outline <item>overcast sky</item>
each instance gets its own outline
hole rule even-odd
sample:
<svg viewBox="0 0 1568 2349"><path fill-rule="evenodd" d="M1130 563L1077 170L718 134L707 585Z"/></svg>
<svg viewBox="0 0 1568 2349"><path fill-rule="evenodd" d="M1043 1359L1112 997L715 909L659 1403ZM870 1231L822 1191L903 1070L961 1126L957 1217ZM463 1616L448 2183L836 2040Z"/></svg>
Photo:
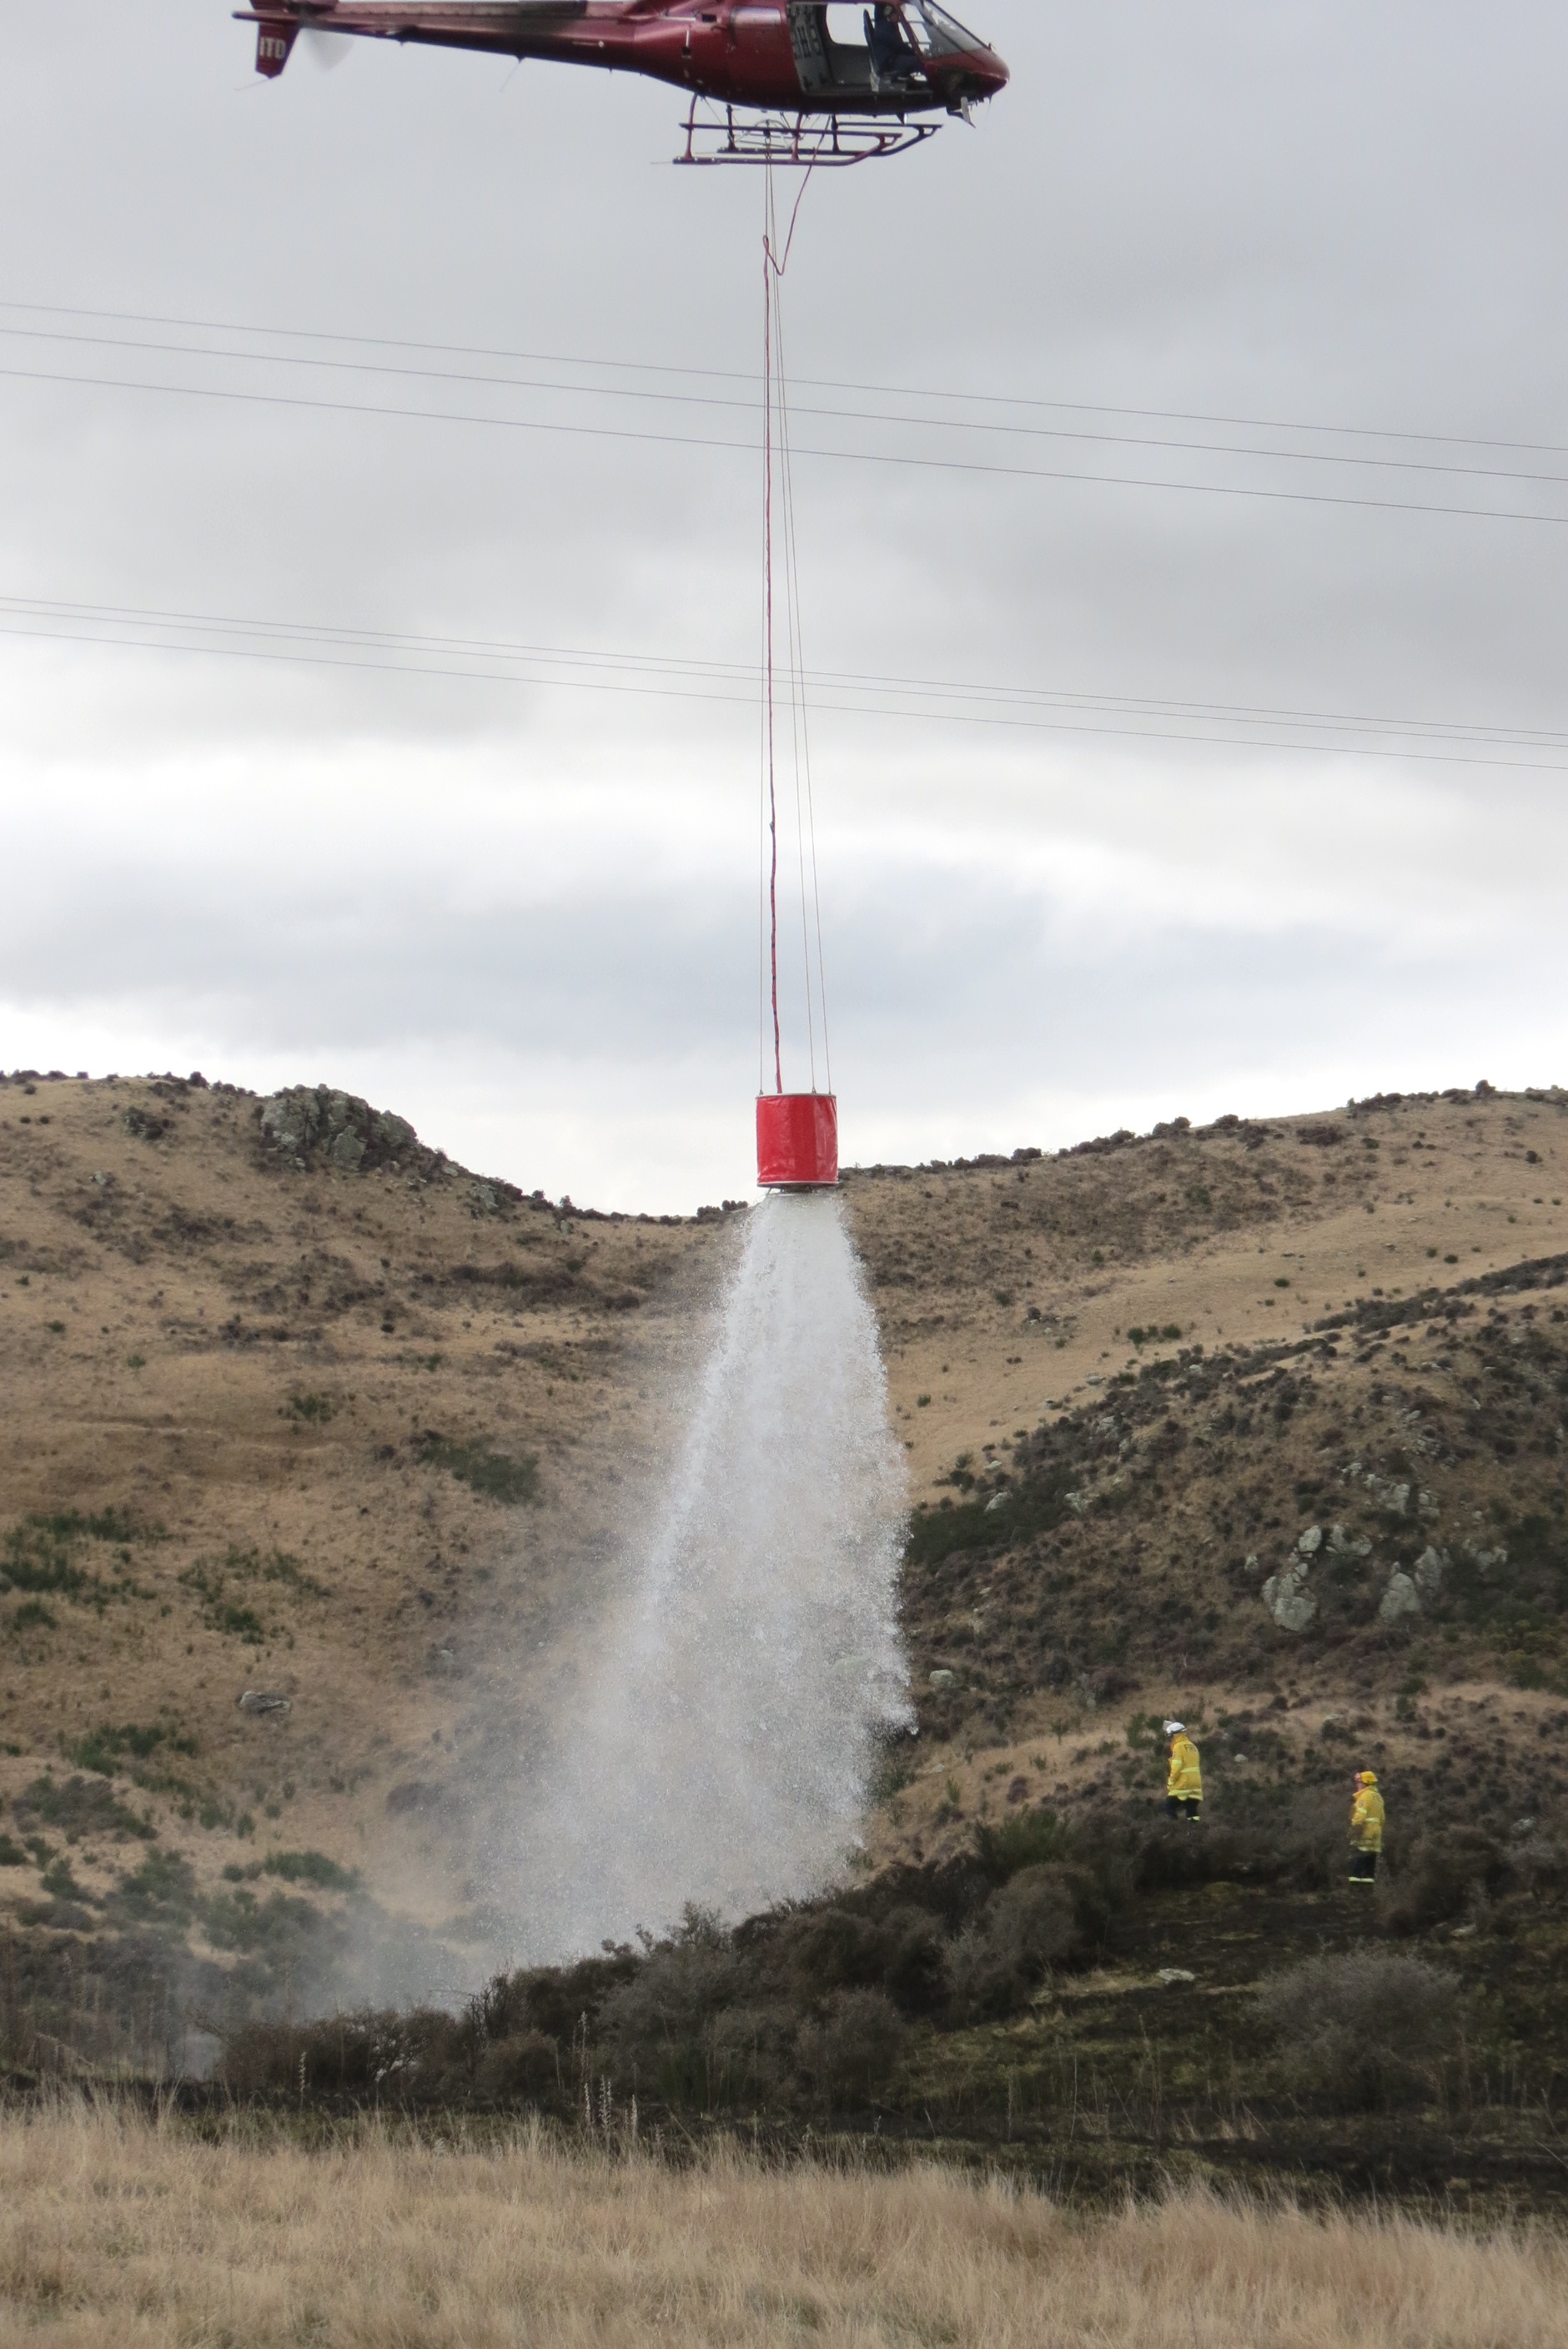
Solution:
<svg viewBox="0 0 1568 2349"><path fill-rule="evenodd" d="M1568 20L1558 5L971 0L1015 79L981 119L900 160L811 182L787 284L805 647L820 671L813 739L829 988L846 1156L912 1159L1064 1141L1181 1112L1308 1110L1377 1089L1563 1080L1568 698L1562 647L1568 547ZM7 854L0 958L0 1062L103 1071L193 1067L259 1088L324 1081L363 1092L470 1164L584 1203L667 1210L748 1192L758 1054L756 906L760 182L751 172L672 171L679 99L632 78L363 45L330 72L304 53L266 86L221 0L73 0L0 20L0 758Z"/></svg>

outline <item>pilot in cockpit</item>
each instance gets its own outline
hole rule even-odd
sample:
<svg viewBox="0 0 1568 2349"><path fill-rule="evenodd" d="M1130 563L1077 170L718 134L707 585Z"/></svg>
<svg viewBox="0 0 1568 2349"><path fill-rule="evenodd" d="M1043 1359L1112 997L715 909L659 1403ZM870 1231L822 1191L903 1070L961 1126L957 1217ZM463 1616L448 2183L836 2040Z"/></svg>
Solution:
<svg viewBox="0 0 1568 2349"><path fill-rule="evenodd" d="M911 82L918 73L919 58L903 26L898 7L889 0L876 0L876 5L864 13L864 30L871 61L872 86L876 91Z"/></svg>

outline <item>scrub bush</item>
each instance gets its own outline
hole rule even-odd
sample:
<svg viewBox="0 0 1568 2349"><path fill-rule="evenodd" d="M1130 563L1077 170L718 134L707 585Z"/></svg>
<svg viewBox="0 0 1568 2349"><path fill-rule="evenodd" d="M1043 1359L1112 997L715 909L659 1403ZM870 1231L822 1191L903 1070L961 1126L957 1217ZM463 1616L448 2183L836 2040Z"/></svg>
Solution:
<svg viewBox="0 0 1568 2349"><path fill-rule="evenodd" d="M945 1971L953 2019L962 2023L1000 2019L1023 2006L1052 1966L1082 1954L1087 1937L1080 1896L1087 1888L1078 1873L1053 1865L1038 1865L1018 1871L994 1898L981 1920L966 1927L947 1945Z"/></svg>
<svg viewBox="0 0 1568 2349"><path fill-rule="evenodd" d="M889 1998L874 1990L849 1990L837 1993L820 2020L805 2023L797 2036L797 2056L820 2103L832 2110L859 2106L871 2102L887 2085L903 2055L908 2029Z"/></svg>
<svg viewBox="0 0 1568 2349"><path fill-rule="evenodd" d="M1359 1949L1346 1955L1312 1958L1265 1982L1258 1996L1259 2017L1275 2045L1284 2084L1342 2109L1365 2110L1415 2101L1435 2090L1462 2024L1465 2002L1459 1981L1437 1967L1401 1953Z"/></svg>
<svg viewBox="0 0 1568 2349"><path fill-rule="evenodd" d="M834 1991L858 1988L881 1990L911 2013L926 2012L940 2001L942 1975L942 1936L939 1923L926 1910L909 1905L897 1905L880 1917L838 1903L789 1916L770 1940L766 1951L767 1969L785 1992L799 2003L810 2006Z"/></svg>
<svg viewBox="0 0 1568 2349"><path fill-rule="evenodd" d="M363 2011L303 2025L267 2022L249 2023L227 2040L215 2077L236 2097L315 2096L399 2102L413 2092L436 2090L448 2077L456 2051L457 2027L450 2017L433 2010L417 2010L407 2014Z"/></svg>
<svg viewBox="0 0 1568 2349"><path fill-rule="evenodd" d="M484 2101L532 2103L547 2097L556 2099L562 2091L563 2074L560 2044L554 2038L540 2032L525 2031L486 2044L479 2054L474 2069L475 2093Z"/></svg>
<svg viewBox="0 0 1568 2349"><path fill-rule="evenodd" d="M1387 1888L1384 1922L1395 1933L1412 1933L1460 1918L1482 1900L1495 1899L1513 1887L1515 1870L1501 1846L1481 1831L1460 1827L1418 1842L1408 1865Z"/></svg>
<svg viewBox="0 0 1568 2349"><path fill-rule="evenodd" d="M1075 1856L1078 1845L1069 1822L1058 1813L1039 1809L1016 1814L995 1826L982 1826L975 1833L975 1850L981 1865L995 1882L1003 1883L1018 1872L1046 1863L1064 1861Z"/></svg>
<svg viewBox="0 0 1568 2349"><path fill-rule="evenodd" d="M539 1467L537 1459L529 1454L517 1458L495 1452L484 1444L462 1444L431 1432L419 1438L418 1457L426 1464L443 1468L479 1495L511 1506L535 1501L539 1496Z"/></svg>
<svg viewBox="0 0 1568 2349"><path fill-rule="evenodd" d="M74 1775L61 1783L47 1774L32 1782L15 1802L16 1817L23 1823L36 1821L60 1829L70 1841L84 1834L108 1835L121 1842L129 1838L149 1841L155 1839L157 1829L120 1803L105 1783Z"/></svg>

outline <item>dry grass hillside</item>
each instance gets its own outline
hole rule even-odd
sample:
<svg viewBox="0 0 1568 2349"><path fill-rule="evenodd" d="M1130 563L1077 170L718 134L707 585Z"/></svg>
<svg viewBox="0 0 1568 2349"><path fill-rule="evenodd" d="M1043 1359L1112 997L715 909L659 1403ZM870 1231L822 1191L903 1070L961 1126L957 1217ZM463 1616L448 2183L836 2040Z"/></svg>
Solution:
<svg viewBox="0 0 1568 2349"><path fill-rule="evenodd" d="M72 2045L119 2053L171 2036L170 2012L135 2004L154 1947L189 1954L173 1996L185 2021L333 1994L391 1997L472 1975L490 1948L468 1842L477 1794L526 1767L569 1688L599 1580L667 1446L705 1305L735 1243L735 1209L683 1221L602 1216L471 1175L364 1103L323 1092L256 1099L202 1081L26 1078L0 1081L0 1906L5 2029L69 1973ZM1398 1807L1489 1805L1501 1828L1557 1809L1568 1738L1563 1457L1568 1094L1479 1089L1295 1120L1172 1126L1047 1157L854 1174L845 1198L876 1303L916 1510L905 1591L923 1740L892 1756L865 1856L870 1867L943 1862L1010 1815L1150 1798L1159 1775L1151 1726L1171 1704L1203 1726L1214 1813L1260 1818L1375 1757Z"/></svg>
<svg viewBox="0 0 1568 2349"><path fill-rule="evenodd" d="M0 1380L6 1429L0 1479L1 1903L34 1928L69 1933L105 1920L125 1932L196 1924L194 1947L223 1967L268 1950L286 1974L311 1904L340 1918L353 1878L394 1894L405 1917L480 1939L464 1880L466 1800L484 1780L523 1765L548 1719L560 1617L590 1602L629 1493L659 1449L726 1219L606 1218L474 1178L419 1144L409 1128L338 1095L292 1094L270 1110L229 1088L172 1079L92 1083L24 1078L0 1087Z"/></svg>
<svg viewBox="0 0 1568 2349"><path fill-rule="evenodd" d="M1265 1788L1376 1763L1398 1801L1488 1807L1495 1820L1556 1808L1566 1792L1568 1698L1568 1094L1503 1095L1475 1093L1367 1102L1333 1116L1115 1137L1056 1160L861 1175L851 1194L882 1320L918 1495L904 1609L931 1761L879 1823L878 1855L954 1850L982 1817L1010 1802L1078 1801L1156 1784L1157 1719L1169 1711L1223 1726L1210 1748L1210 1781L1255 1804Z"/></svg>

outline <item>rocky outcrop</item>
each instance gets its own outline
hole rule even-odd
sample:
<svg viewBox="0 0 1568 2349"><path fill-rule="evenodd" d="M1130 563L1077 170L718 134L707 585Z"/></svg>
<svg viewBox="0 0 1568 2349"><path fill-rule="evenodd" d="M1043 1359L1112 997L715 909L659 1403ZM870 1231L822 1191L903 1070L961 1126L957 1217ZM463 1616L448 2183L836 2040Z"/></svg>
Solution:
<svg viewBox="0 0 1568 2349"><path fill-rule="evenodd" d="M1416 1564L1412 1573L1414 1588L1423 1601L1429 1601L1438 1598L1449 1562L1447 1555L1435 1547L1429 1545Z"/></svg>
<svg viewBox="0 0 1568 2349"><path fill-rule="evenodd" d="M368 1174L384 1171L415 1185L455 1185L465 1194L469 1213L479 1219L504 1214L524 1198L519 1187L500 1180L474 1178L439 1152L422 1146L412 1125L394 1113L379 1112L359 1097L323 1086L289 1088L259 1102L255 1112L263 1157L303 1173L327 1168ZM535 1193L534 1203L542 1204L542 1194Z"/></svg>
<svg viewBox="0 0 1568 2349"><path fill-rule="evenodd" d="M1317 1613L1317 1605L1307 1586L1312 1556L1304 1556L1298 1551L1284 1569L1268 1578L1263 1586L1262 1599L1279 1629L1300 1634L1308 1628Z"/></svg>
<svg viewBox="0 0 1568 2349"><path fill-rule="evenodd" d="M1387 1623L1395 1622L1404 1616L1420 1613L1420 1600L1415 1581L1409 1574L1397 1568L1390 1575L1389 1581L1377 1610L1379 1620Z"/></svg>
<svg viewBox="0 0 1568 2349"><path fill-rule="evenodd" d="M1278 1627L1291 1632L1305 1632L1317 1614L1317 1603L1307 1587L1311 1567L1324 1547L1325 1536L1322 1526L1314 1524L1299 1535L1293 1553L1285 1567L1264 1581L1261 1594L1263 1601ZM1330 1538L1330 1549L1336 1549L1343 1536L1343 1527L1336 1526ZM1248 1569L1253 1568L1256 1560L1248 1558Z"/></svg>
<svg viewBox="0 0 1568 2349"><path fill-rule="evenodd" d="M384 1166L425 1174L428 1167L446 1164L445 1154L422 1149L413 1126L392 1113L377 1112L363 1099L324 1087L292 1087L260 1102L256 1113L264 1149L285 1158L302 1172L322 1162L351 1171L371 1172Z"/></svg>

